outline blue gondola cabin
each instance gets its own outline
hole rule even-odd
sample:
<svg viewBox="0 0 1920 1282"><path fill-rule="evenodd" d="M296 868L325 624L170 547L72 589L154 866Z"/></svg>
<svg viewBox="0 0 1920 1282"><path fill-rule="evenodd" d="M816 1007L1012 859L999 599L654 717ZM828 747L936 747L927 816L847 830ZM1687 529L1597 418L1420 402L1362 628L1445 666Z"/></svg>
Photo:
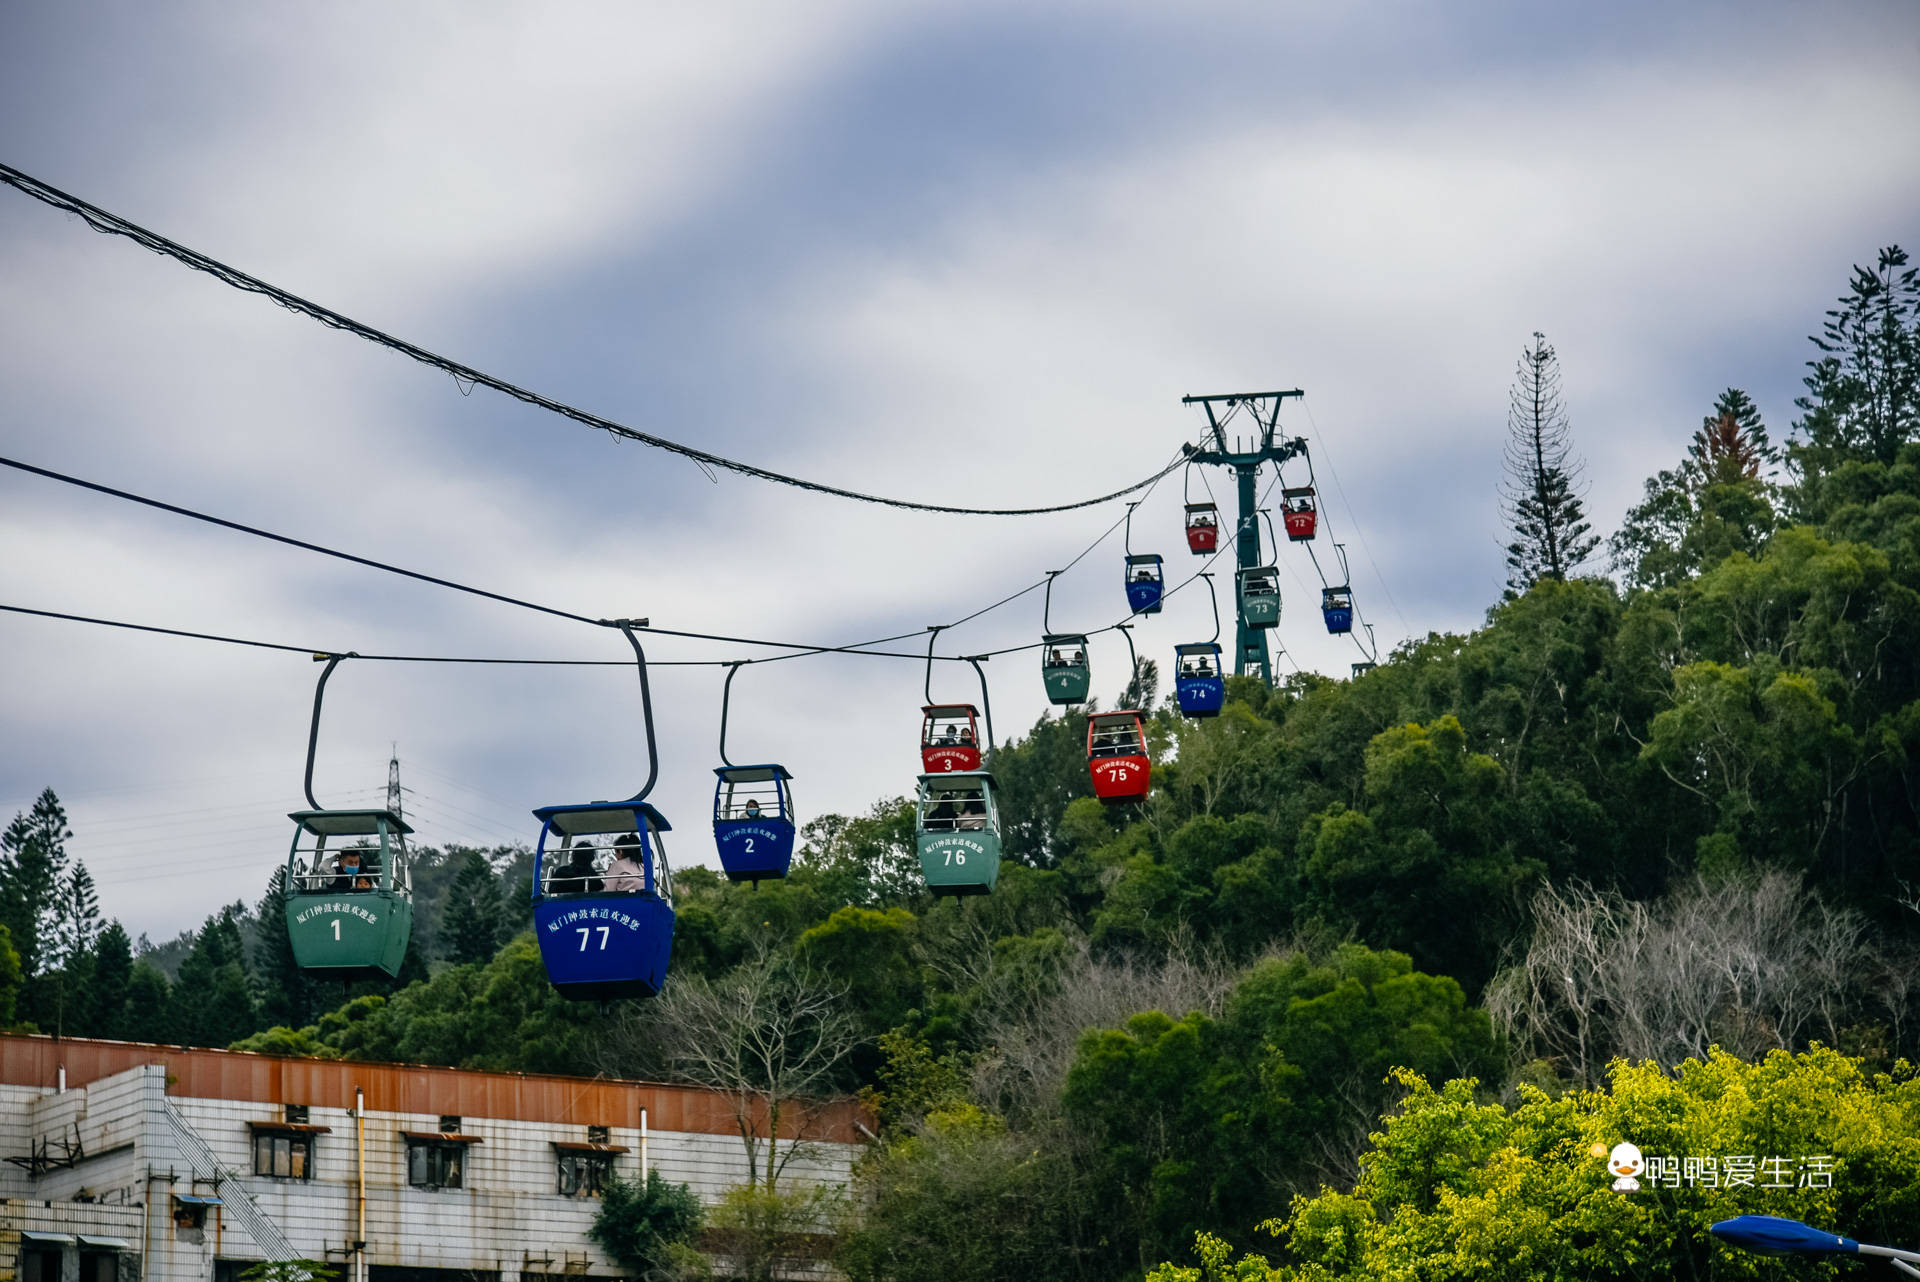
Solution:
<svg viewBox="0 0 1920 1282"><path fill-rule="evenodd" d="M716 767L717 781L714 814L714 834L722 871L733 882L785 878L791 863L795 834L789 771L777 764Z"/></svg>
<svg viewBox="0 0 1920 1282"><path fill-rule="evenodd" d="M1164 582L1163 564L1161 556L1150 554L1135 554L1126 556L1126 576L1125 589L1130 610L1138 615L1160 613Z"/></svg>
<svg viewBox="0 0 1920 1282"><path fill-rule="evenodd" d="M1322 612L1327 630L1331 635L1351 633L1353 621L1353 600L1350 588L1346 586L1326 588L1323 592Z"/></svg>
<svg viewBox="0 0 1920 1282"><path fill-rule="evenodd" d="M1182 715L1191 718L1203 718L1217 715L1224 705L1225 687L1221 661L1221 647L1216 643L1190 643L1176 646L1175 684L1177 701Z"/></svg>
<svg viewBox="0 0 1920 1282"><path fill-rule="evenodd" d="M602 1001L657 995L666 981L674 924L670 876L661 837L671 826L655 808L644 802L624 801L548 807L533 812L543 822L534 860L532 896L535 933L549 980L565 999Z"/></svg>

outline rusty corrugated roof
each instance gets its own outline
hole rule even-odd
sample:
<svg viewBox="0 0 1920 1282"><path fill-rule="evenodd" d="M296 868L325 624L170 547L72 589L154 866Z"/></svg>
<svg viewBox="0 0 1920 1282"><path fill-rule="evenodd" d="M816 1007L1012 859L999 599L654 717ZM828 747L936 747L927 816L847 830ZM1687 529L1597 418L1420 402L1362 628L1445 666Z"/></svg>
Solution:
<svg viewBox="0 0 1920 1282"><path fill-rule="evenodd" d="M351 1108L356 1087L364 1091L369 1110L638 1129L643 1107L651 1130L737 1135L730 1097L694 1087L613 1079L473 1071L436 1067L293 1058L204 1048L30 1035L0 1035L0 1083L52 1088L64 1066L69 1087L77 1087L144 1065L165 1066L168 1095L272 1104ZM782 1137L795 1138L805 1123L805 1139L858 1143L861 1112L856 1102L841 1100L811 1108L784 1110Z"/></svg>

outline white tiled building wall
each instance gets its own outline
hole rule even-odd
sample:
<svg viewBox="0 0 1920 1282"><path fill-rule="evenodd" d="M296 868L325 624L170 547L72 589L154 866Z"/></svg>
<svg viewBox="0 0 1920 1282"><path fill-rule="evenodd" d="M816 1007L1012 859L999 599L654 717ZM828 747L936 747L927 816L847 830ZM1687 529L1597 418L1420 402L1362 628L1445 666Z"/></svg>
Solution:
<svg viewBox="0 0 1920 1282"><path fill-rule="evenodd" d="M284 1122L277 1105L245 1101L166 1097L166 1070L158 1065L129 1070L65 1093L0 1084L0 1156L25 1155L35 1140L78 1137L87 1156L74 1167L34 1176L15 1164L0 1166L0 1278L17 1277L21 1230L96 1234L134 1242L149 1282L196 1282L214 1277L214 1258L259 1259L271 1253L250 1239L232 1205L248 1195L300 1256L340 1263L356 1233L354 1120L348 1110L314 1107L307 1121L331 1130L315 1137L311 1179L296 1180L254 1176L250 1122ZM462 1189L418 1189L407 1184L405 1131L437 1132L439 1116L368 1111L365 1140L367 1261L371 1264L497 1272L508 1282L523 1272L618 1274L586 1236L598 1200L558 1195L555 1142L586 1142L586 1127L467 1116L460 1131L481 1141L468 1147ZM711 1201L748 1179L745 1148L737 1136L653 1131L646 1146L650 1167ZM815 1144L785 1169L788 1179L845 1184L856 1149L851 1144ZM204 1231L175 1228L172 1212L172 1194L220 1196L229 1206L208 1215ZM613 1158L615 1172L630 1179L640 1173L640 1133L616 1127L608 1142L630 1150ZM171 1106L212 1151L224 1172L201 1168L175 1132ZM77 1225L64 1230L37 1227L56 1222Z"/></svg>

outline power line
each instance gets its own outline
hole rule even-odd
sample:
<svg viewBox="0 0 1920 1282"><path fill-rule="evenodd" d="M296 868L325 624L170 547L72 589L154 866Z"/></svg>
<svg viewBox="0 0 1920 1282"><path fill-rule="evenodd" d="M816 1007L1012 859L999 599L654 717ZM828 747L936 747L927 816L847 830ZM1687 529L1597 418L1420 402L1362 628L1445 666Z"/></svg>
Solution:
<svg viewBox="0 0 1920 1282"><path fill-rule="evenodd" d="M617 626L618 621L601 619L472 586L316 544L1 456L1 465L224 528L471 595L573 621L600 627ZM642 622L630 622L634 630L659 635L793 650L814 653L858 653L889 657L924 659L924 655L775 641L655 627ZM476 660L443 660L414 656L384 656L393 660L471 662ZM264 643L248 643L270 648L297 648Z"/></svg>
<svg viewBox="0 0 1920 1282"><path fill-rule="evenodd" d="M523 666L595 666L632 668L632 659L610 660L513 658L362 653L257 640L213 633L199 632L0 603L0 611L99 626L316 656L337 655L367 662L388 662ZM805 653L841 652L924 661L924 654L823 647L801 651ZM649 666L726 666L734 660L648 660Z"/></svg>
<svg viewBox="0 0 1920 1282"><path fill-rule="evenodd" d="M243 533L484 598L596 626L611 626L611 622L467 585L269 531L2 456L0 465ZM654 627L635 622L635 630L660 635L789 649L796 653L740 662L771 662L818 653L857 653L886 657L924 659L923 655L873 650L865 648L926 634L927 628L843 646L825 646L779 642ZM0 607L17 613L38 614L109 626L273 649L318 653L346 653L200 633L15 607ZM501 659L435 656L355 655L384 661L565 666L625 666L625 661ZM1046 578L941 627L943 631L980 617L1045 585ZM1066 565L1072 569L1124 524L1125 517L1109 526ZM734 660L660 661L661 666L718 666ZM935 656L943 661L960 661L962 656ZM1149 496L1161 477L1148 484Z"/></svg>
<svg viewBox="0 0 1920 1282"><path fill-rule="evenodd" d="M522 666L629 666L629 660L554 659L360 653L345 650L268 641L0 603L0 612L305 655L341 654L361 661ZM373 561L197 512L1 457L1 464L240 531L493 599L598 625L600 621ZM862 647L924 634L928 629L842 647L817 647L636 626L647 632L745 644L775 645L793 649L796 653L757 660L648 660L651 666L725 666L735 663L766 663L818 653L845 653L925 661L923 654L866 649ZM1044 585L1044 579L942 628L953 627L978 617ZM1037 643L974 655L932 656L942 661L964 662L970 657L984 658L1036 648ZM1065 567L1070 570L1106 540L1121 523L1116 521ZM1192 583L1200 575L1198 571L1164 593L1163 600ZM1097 635L1118 627L1115 623L1086 635ZM1221 551L1217 549L1202 566L1209 566Z"/></svg>
<svg viewBox="0 0 1920 1282"><path fill-rule="evenodd" d="M1349 518L1355 520L1355 529L1365 555L1392 609L1400 621L1407 636L1412 637L1413 629L1398 605L1389 585L1381 573L1365 538L1363 526L1359 523L1340 481L1335 464L1325 446L1326 436L1318 427L1312 412L1311 404L1303 396L1302 404L1314 429L1315 437L1326 460L1340 498Z"/></svg>
<svg viewBox="0 0 1920 1282"><path fill-rule="evenodd" d="M453 376L459 384L486 386L523 402L563 416L610 435L674 453L702 465L823 494L902 509L943 514L990 516L1026 516L1063 512L1102 504L1146 488L1178 466L1178 460L1139 482L1101 496L1058 505L1009 509L980 509L931 504L872 495L784 474L655 436L545 396L437 354L296 295L182 245L1 163L0 180L45 204L79 216L97 231L123 237L243 291L260 295L289 310L387 348Z"/></svg>

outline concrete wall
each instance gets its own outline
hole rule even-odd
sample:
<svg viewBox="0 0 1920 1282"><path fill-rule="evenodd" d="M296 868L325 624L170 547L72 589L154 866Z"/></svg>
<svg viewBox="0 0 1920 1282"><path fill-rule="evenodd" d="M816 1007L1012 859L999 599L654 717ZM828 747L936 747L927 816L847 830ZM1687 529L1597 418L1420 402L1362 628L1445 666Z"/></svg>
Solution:
<svg viewBox="0 0 1920 1282"><path fill-rule="evenodd" d="M75 1225L63 1231L124 1238L144 1250L150 1282L192 1282L213 1277L215 1258L259 1259L268 1253L247 1234L233 1205L248 1197L301 1256L343 1263L356 1232L356 1122L348 1109L312 1106L307 1121L331 1130L314 1137L311 1179L297 1180L253 1175L251 1122L283 1123L284 1106L258 1101L168 1097L166 1068L150 1064L65 1091L0 1085L0 1158L26 1154L34 1138L78 1137L87 1155L73 1167L32 1176L14 1164L0 1169L0 1278L15 1275L20 1230L43 1222ZM618 1273L586 1237L598 1200L558 1195L555 1142L587 1142L586 1126L463 1115L460 1132L480 1141L468 1147L462 1189L421 1189L408 1186L404 1131L438 1132L439 1115L368 1110L365 1133L368 1264L497 1272L510 1280L522 1273ZM744 1145L734 1135L652 1131L647 1147L650 1166L711 1202L748 1178ZM857 1146L835 1142L810 1145L787 1169L788 1179L846 1182ZM172 1195L220 1196L228 1206L208 1213L204 1229L175 1226ZM640 1174L640 1130L615 1127L608 1142L629 1150L614 1157L615 1173L630 1179ZM211 1150L223 1171L215 1171L178 1137L171 1108Z"/></svg>

